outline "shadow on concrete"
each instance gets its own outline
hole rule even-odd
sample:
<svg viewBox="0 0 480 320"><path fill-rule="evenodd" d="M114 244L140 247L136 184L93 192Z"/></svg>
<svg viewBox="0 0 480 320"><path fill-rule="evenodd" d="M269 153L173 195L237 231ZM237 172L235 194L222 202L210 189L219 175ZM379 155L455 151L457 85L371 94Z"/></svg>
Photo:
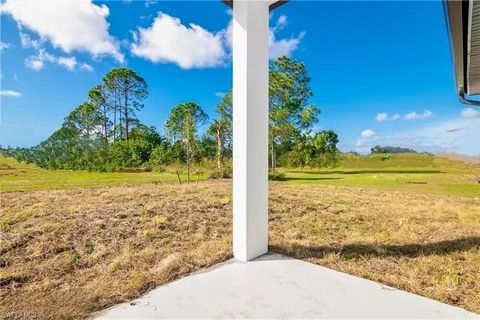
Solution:
<svg viewBox="0 0 480 320"><path fill-rule="evenodd" d="M296 259L288 256L286 256L277 252L273 252L269 250L269 252L251 261L252 262L270 261L289 260L293 260Z"/></svg>
<svg viewBox="0 0 480 320"><path fill-rule="evenodd" d="M466 237L453 240L449 240L422 244L391 245L350 244L342 246L314 246L292 245L287 247L281 246L270 246L270 251L293 256L300 259L311 258L322 258L326 255L331 253L338 254L345 260L359 258L392 257L407 257L412 258L429 255L444 255L456 252L468 251L474 248L480 248L480 237Z"/></svg>

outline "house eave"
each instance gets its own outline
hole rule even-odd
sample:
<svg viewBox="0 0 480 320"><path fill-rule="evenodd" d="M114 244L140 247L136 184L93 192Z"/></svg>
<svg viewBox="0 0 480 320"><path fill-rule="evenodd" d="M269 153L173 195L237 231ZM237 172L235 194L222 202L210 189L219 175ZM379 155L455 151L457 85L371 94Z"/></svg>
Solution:
<svg viewBox="0 0 480 320"><path fill-rule="evenodd" d="M468 96L480 95L480 1L469 0L465 1L451 0L445 0L444 5L446 18L449 35L452 54L452 59L455 71L455 80L458 94L462 102L478 105L480 102L469 99Z"/></svg>

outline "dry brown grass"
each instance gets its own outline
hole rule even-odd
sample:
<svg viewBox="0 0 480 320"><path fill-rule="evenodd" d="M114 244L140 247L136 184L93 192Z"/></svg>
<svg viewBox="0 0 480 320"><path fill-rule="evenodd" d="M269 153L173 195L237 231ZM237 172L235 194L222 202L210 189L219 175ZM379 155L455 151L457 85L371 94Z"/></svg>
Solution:
<svg viewBox="0 0 480 320"><path fill-rule="evenodd" d="M201 268L226 260L231 256L231 184L227 180L183 185L158 185L2 194L0 208L0 302L0 312L22 311L36 313L40 319L75 319L87 317L92 312L135 297L149 289ZM369 190L356 188L313 185L288 185L273 182L270 194L270 243L273 250L352 274L371 279L480 313L480 199Z"/></svg>
<svg viewBox="0 0 480 320"><path fill-rule="evenodd" d="M77 319L86 317L89 313L122 301L133 298L149 289L198 269L226 260L231 257L231 235L230 201L227 184L223 183L224 188L215 188L219 183L201 183L189 185L172 185L70 190L66 191L43 191L28 193L3 193L0 211L1 255L0 283L0 312L35 312L39 319Z"/></svg>

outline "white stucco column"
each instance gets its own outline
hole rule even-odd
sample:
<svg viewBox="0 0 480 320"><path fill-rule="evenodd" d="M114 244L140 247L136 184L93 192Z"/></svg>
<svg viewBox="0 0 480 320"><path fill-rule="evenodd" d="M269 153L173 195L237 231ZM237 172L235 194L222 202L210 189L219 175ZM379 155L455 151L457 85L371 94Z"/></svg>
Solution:
<svg viewBox="0 0 480 320"><path fill-rule="evenodd" d="M235 258L242 261L247 261L266 253L268 249L268 69L269 1L233 0L233 7L233 250Z"/></svg>

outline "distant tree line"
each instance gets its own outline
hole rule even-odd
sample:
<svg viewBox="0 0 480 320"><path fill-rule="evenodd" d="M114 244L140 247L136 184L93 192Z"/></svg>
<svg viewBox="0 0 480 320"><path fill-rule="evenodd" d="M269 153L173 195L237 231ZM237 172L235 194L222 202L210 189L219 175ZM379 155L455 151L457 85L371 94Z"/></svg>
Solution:
<svg viewBox="0 0 480 320"><path fill-rule="evenodd" d="M232 154L232 92L227 93L216 107L216 118L210 121L208 116L197 103L191 102L181 104L173 108L165 124L165 136L160 135L155 127L143 125L135 114L143 109L145 100L148 96L148 87L145 79L131 69L122 67L113 69L104 76L100 84L93 87L88 93L85 101L72 111L65 119L60 128L39 145L29 148L0 148L1 153L25 162L34 163L43 168L101 171L112 171L124 168L136 168L161 169L173 164L185 165L189 180L193 165L198 166L205 162L215 163L215 175L221 177L228 176L230 170L227 165ZM269 109L270 116L269 133L270 166L273 170L277 165L286 166L334 166L338 161L338 135L330 130L314 132L312 128L320 112L319 108L308 102L312 95L309 78L304 64L286 57L281 57L274 62L270 68ZM199 131L204 124L209 126L202 136Z"/></svg>
<svg viewBox="0 0 480 320"><path fill-rule="evenodd" d="M401 147L389 146L383 146L377 145L371 148L371 154L380 154L387 153L391 154L408 153L415 153L415 154L419 153L426 154L432 154L424 152L419 152L413 149Z"/></svg>

